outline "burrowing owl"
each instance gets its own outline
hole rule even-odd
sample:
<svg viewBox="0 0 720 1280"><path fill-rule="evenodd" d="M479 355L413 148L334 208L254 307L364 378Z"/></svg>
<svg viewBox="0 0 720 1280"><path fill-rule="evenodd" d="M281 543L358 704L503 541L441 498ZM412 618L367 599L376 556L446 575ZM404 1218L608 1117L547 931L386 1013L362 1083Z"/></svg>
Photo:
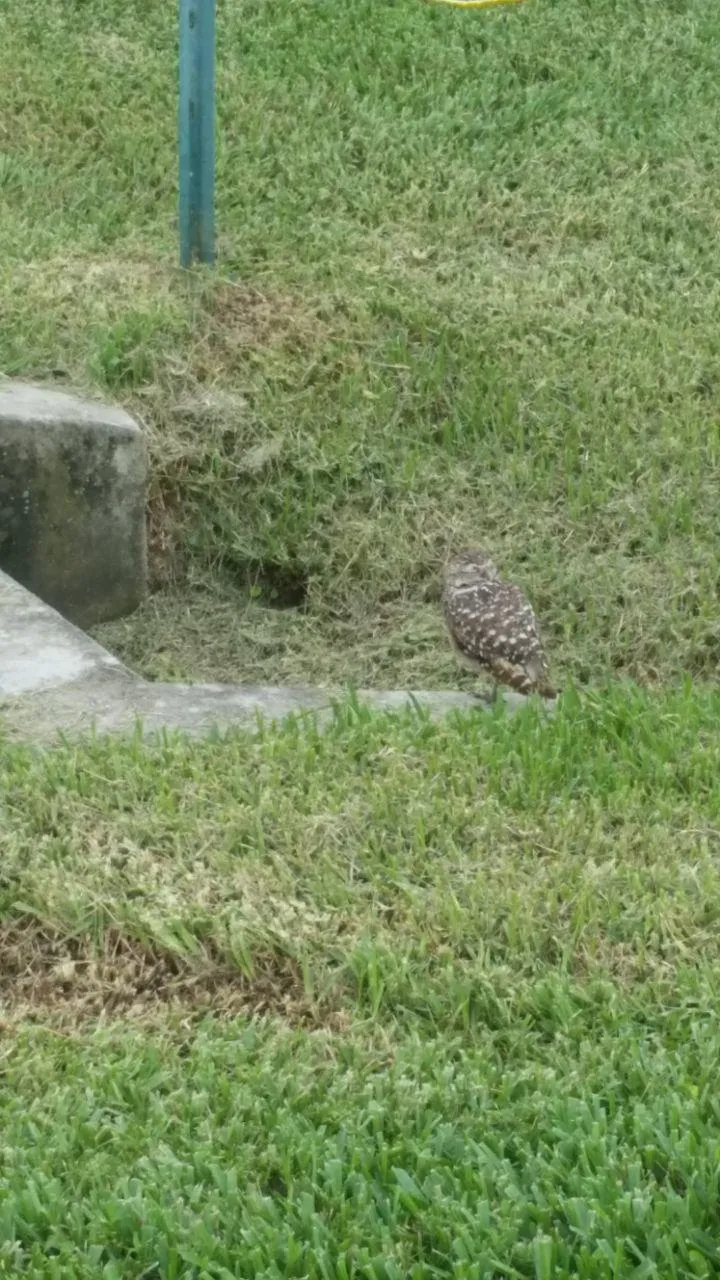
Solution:
<svg viewBox="0 0 720 1280"><path fill-rule="evenodd" d="M546 698L554 698L556 694L550 683L547 663L542 647L537 619L531 606L518 588L502 580L495 565L483 551L466 550L457 554L446 566L442 599L445 620L458 658L476 672L488 673L498 684L505 684L523 694L537 692Z"/></svg>

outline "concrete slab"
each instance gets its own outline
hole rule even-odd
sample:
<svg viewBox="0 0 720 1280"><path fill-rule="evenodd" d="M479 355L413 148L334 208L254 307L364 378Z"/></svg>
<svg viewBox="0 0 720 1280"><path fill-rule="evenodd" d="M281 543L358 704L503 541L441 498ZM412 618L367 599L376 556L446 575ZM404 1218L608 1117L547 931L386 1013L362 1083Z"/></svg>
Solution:
<svg viewBox="0 0 720 1280"><path fill-rule="evenodd" d="M0 728L8 738L48 744L62 735L75 738L91 732L101 734L134 732L140 721L144 734L151 735L165 729L178 730L197 737L239 726L254 726L260 718L276 721L302 711L324 718L332 714L332 703L343 698L343 690L212 684L152 683L139 678L101 646L0 571ZM466 693L440 691L436 692L377 691L361 690L356 694L360 703L382 710L398 710L416 703L437 718L454 709L482 709L484 704ZM526 701L518 695L508 694L507 703L512 709Z"/></svg>
<svg viewBox="0 0 720 1280"><path fill-rule="evenodd" d="M57 390L13 381L0 382L0 568L81 627L132 613L146 592L146 466L143 433L131 417L117 407L91 402Z"/></svg>

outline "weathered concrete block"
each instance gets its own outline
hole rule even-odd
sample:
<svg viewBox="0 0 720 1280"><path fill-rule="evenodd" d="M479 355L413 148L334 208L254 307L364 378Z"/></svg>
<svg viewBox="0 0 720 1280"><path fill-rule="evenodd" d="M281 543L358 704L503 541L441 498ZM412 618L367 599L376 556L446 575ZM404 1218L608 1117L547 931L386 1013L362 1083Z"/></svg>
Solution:
<svg viewBox="0 0 720 1280"><path fill-rule="evenodd" d="M0 568L76 624L83 627L125 615L137 607L146 592L146 461L142 432L130 416L118 408L90 402L56 390L14 382L0 383Z"/></svg>

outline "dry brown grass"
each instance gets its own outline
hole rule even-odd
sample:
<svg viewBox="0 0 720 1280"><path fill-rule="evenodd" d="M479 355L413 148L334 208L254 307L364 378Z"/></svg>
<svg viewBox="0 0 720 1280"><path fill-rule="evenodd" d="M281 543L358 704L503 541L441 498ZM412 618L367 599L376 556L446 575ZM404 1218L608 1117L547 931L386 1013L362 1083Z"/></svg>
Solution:
<svg viewBox="0 0 720 1280"><path fill-rule="evenodd" d="M31 918L17 918L0 926L0 1027L6 1030L34 1022L58 1029L77 1030L119 1020L135 1024L167 1018L195 1019L210 1013L222 1019L272 1015L290 1026L339 1030L348 1025L347 1014L307 997L298 965L289 957L270 954L256 958L256 971L250 979L222 958L208 955L190 960L157 945L144 944L110 928L100 944L51 929Z"/></svg>

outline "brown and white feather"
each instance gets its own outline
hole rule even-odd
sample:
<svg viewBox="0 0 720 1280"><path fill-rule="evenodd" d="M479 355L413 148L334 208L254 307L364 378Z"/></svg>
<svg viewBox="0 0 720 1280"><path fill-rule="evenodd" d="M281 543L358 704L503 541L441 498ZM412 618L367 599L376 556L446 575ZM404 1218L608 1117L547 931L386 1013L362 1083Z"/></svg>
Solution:
<svg viewBox="0 0 720 1280"><path fill-rule="evenodd" d="M473 670L489 674L498 684L504 684L524 694L535 692L549 698L556 696L549 679L548 666L541 640L539 625L532 607L519 588L502 580L492 560L482 551L465 551L453 558L446 568L442 600L444 616L458 658Z"/></svg>

